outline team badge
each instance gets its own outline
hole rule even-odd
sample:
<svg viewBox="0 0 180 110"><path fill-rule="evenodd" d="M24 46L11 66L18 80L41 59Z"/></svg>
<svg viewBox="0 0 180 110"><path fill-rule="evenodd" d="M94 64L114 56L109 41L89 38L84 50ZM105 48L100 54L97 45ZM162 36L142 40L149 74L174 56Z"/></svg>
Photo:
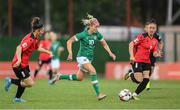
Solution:
<svg viewBox="0 0 180 110"><path fill-rule="evenodd" d="M137 37L134 41L134 43L138 43L139 39Z"/></svg>
<svg viewBox="0 0 180 110"><path fill-rule="evenodd" d="M27 46L27 43L23 43L22 46L24 48L28 47Z"/></svg>

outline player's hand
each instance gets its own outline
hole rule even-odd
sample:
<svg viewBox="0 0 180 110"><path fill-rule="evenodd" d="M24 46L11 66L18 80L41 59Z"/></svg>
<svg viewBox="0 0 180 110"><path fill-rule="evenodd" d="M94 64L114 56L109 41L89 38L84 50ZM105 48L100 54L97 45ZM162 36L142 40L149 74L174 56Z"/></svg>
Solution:
<svg viewBox="0 0 180 110"><path fill-rule="evenodd" d="M155 57L162 57L162 53L158 52L159 53L155 54Z"/></svg>
<svg viewBox="0 0 180 110"><path fill-rule="evenodd" d="M160 51L158 51L154 53L154 57L162 57L163 56L163 52L159 50Z"/></svg>
<svg viewBox="0 0 180 110"><path fill-rule="evenodd" d="M109 53L109 55L115 62L116 58L116 55L113 53Z"/></svg>
<svg viewBox="0 0 180 110"><path fill-rule="evenodd" d="M163 54L162 50L159 50L158 53L159 53L159 57L162 57L163 55Z"/></svg>
<svg viewBox="0 0 180 110"><path fill-rule="evenodd" d="M53 54L50 50L49 55L50 53L50 57L53 57Z"/></svg>
<svg viewBox="0 0 180 110"><path fill-rule="evenodd" d="M71 54L69 54L67 59L68 61L72 61L73 57L73 55Z"/></svg>
<svg viewBox="0 0 180 110"><path fill-rule="evenodd" d="M19 60L12 66L15 67L19 67L21 63L21 60Z"/></svg>
<svg viewBox="0 0 180 110"><path fill-rule="evenodd" d="M134 64L135 60L135 58L136 57L132 56L130 58L130 64Z"/></svg>

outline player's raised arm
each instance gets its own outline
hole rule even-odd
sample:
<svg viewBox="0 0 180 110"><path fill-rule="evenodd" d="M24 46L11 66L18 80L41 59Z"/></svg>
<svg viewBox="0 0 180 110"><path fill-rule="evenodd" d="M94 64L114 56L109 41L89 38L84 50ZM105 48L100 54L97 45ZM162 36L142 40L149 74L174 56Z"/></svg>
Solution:
<svg viewBox="0 0 180 110"><path fill-rule="evenodd" d="M53 56L52 52L48 50L41 47L40 48L39 46L38 51L43 52L50 54L50 56Z"/></svg>

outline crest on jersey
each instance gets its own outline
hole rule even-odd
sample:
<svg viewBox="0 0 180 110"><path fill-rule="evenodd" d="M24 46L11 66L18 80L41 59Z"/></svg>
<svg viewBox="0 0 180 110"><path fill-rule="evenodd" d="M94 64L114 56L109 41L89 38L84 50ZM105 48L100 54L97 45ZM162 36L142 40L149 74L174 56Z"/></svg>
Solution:
<svg viewBox="0 0 180 110"><path fill-rule="evenodd" d="M28 47L27 46L27 43L23 43L22 46L24 48Z"/></svg>
<svg viewBox="0 0 180 110"><path fill-rule="evenodd" d="M138 43L139 39L137 37L134 41L134 43Z"/></svg>

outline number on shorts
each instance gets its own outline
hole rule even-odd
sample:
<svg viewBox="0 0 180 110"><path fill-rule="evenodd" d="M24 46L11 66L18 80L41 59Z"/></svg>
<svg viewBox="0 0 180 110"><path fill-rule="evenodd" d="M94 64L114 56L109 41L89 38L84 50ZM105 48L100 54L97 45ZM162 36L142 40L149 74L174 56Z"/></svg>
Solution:
<svg viewBox="0 0 180 110"><path fill-rule="evenodd" d="M21 73L23 77L25 77L25 73L22 71Z"/></svg>

